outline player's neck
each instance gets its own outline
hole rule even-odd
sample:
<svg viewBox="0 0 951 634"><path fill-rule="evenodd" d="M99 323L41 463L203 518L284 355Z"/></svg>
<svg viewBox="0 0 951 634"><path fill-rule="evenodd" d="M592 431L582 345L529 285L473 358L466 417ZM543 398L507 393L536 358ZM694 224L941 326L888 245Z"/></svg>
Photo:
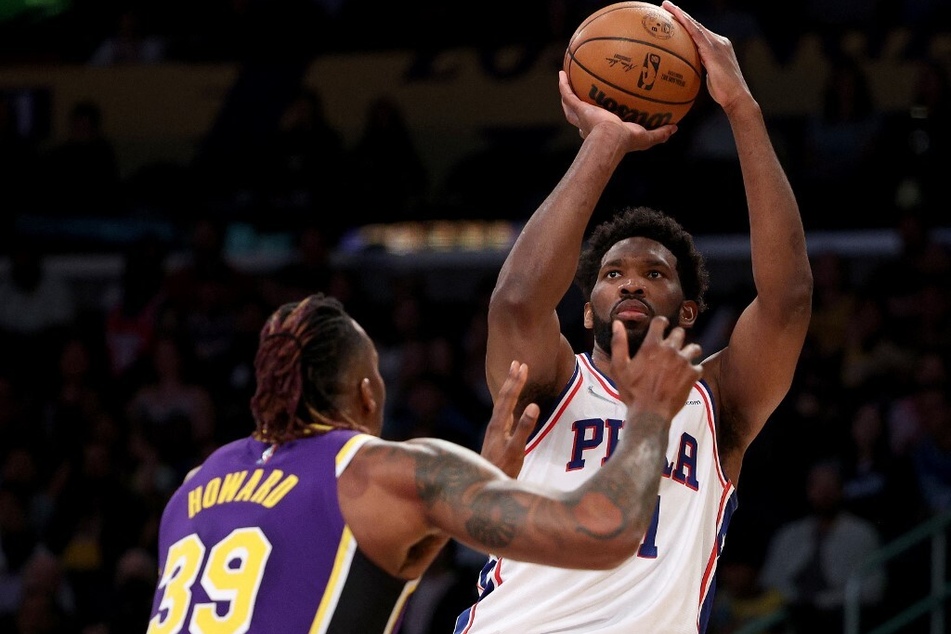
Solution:
<svg viewBox="0 0 951 634"><path fill-rule="evenodd" d="M613 382L614 380L611 371L610 363L611 359L610 354L596 345L592 348L591 355L592 363L598 371Z"/></svg>

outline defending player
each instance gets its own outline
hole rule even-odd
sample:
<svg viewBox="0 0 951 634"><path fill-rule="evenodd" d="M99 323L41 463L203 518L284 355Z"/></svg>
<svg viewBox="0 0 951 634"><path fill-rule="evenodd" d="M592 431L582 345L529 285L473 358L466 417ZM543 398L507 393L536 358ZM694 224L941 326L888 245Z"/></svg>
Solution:
<svg viewBox="0 0 951 634"><path fill-rule="evenodd" d="M684 345L684 331L678 327L665 336L666 318L656 318L636 358L628 358L626 332L617 324L611 366L627 410L628 433L609 466L573 491L560 492L513 480L475 453L445 441L422 439L398 443L379 440L385 396L376 349L369 337L335 299L318 295L279 308L264 326L255 362L257 389L251 405L257 428L253 435L220 448L173 494L163 514L159 534L160 569L148 634L262 632L373 634L395 631L406 600L422 574L451 536L474 548L541 563L584 568L609 568L629 557L640 542L651 518L671 420L702 371L693 361L701 352L695 344ZM539 414L536 405L527 406L516 426L512 412L528 372L524 365L509 363L486 434L519 453Z"/></svg>

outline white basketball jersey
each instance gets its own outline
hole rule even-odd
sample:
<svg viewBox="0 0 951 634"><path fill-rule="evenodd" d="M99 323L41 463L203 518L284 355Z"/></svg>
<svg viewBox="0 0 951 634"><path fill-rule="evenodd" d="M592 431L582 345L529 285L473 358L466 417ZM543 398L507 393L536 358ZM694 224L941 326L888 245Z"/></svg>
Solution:
<svg viewBox="0 0 951 634"><path fill-rule="evenodd" d="M672 420L667 451L667 466L660 482L657 507L638 554L611 571L570 570L490 557L479 578L480 600L458 617L454 634L565 634L695 634L704 632L712 604L715 569L729 520L736 506L734 488L721 471L716 445L714 405L708 386L701 381L694 386L684 407ZM588 353L576 357L576 370L550 415L530 438L519 479L569 491L591 477L604 463L616 447L626 411L612 382L595 368Z"/></svg>

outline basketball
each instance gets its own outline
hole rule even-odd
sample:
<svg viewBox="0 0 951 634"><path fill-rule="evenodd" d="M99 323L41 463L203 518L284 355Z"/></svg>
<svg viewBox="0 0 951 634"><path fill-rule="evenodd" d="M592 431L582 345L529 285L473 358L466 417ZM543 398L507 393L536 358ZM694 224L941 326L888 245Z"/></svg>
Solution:
<svg viewBox="0 0 951 634"><path fill-rule="evenodd" d="M618 115L622 120L637 123L648 129L678 122L692 107L700 89L702 68L698 51L691 37L671 13L659 6L647 2L627 1L609 5L593 13L582 22L570 39L564 58L563 66L574 92L583 100L602 107Z"/></svg>

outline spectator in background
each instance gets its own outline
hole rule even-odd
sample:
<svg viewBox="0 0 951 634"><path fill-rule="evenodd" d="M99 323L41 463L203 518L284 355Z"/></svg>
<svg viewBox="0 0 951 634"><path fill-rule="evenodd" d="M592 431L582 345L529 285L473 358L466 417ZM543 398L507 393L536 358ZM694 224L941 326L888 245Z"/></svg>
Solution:
<svg viewBox="0 0 951 634"><path fill-rule="evenodd" d="M841 388L853 393L877 393L882 397L894 397L897 388L896 377L906 376L913 368L916 361L915 350L904 341L899 340L898 333L891 329L886 301L875 287L861 293L856 303L850 326L846 334L837 382Z"/></svg>
<svg viewBox="0 0 951 634"><path fill-rule="evenodd" d="M121 393L128 395L135 381L140 379L143 361L151 350L162 319L165 302L164 287L166 254L164 245L153 237L147 236L130 244L123 256L122 271L115 297L109 301L104 310L104 336L109 359L110 376L118 382Z"/></svg>
<svg viewBox="0 0 951 634"><path fill-rule="evenodd" d="M40 244L31 238L20 236L15 238L11 248L9 274L0 278L0 341L6 361L27 384L35 380L42 386L42 371L58 352L59 339L73 324L79 313L77 300L71 287L60 273L52 268Z"/></svg>
<svg viewBox="0 0 951 634"><path fill-rule="evenodd" d="M898 5L898 15L901 23L910 29L910 37L903 51L903 55L908 59L920 59L928 56L935 37L939 34L951 31L951 7L946 0L899 0Z"/></svg>
<svg viewBox="0 0 951 634"><path fill-rule="evenodd" d="M164 283L169 310L167 326L188 341L205 383L211 391L218 391L226 383L225 368L230 348L233 343L238 307L248 296L256 293L257 286L249 275L235 267L225 254L226 223L220 219L207 216L200 216L193 220L189 236L190 243L183 262L170 268Z"/></svg>
<svg viewBox="0 0 951 634"><path fill-rule="evenodd" d="M948 359L949 349L927 351L919 355L906 391L891 400L888 408L887 419L891 453L896 457L907 458L915 447L922 439L925 433L926 422L922 419L927 410L919 400L922 396L927 394L930 390L951 384L951 373Z"/></svg>
<svg viewBox="0 0 951 634"><path fill-rule="evenodd" d="M907 108L890 113L886 117L886 151L892 159L893 170L888 181L892 189L896 206L903 210L917 209L927 224L932 225L944 221L951 198L946 185L947 167L951 162L951 78L947 63L936 57L926 57L915 62L915 71L911 99Z"/></svg>
<svg viewBox="0 0 951 634"><path fill-rule="evenodd" d="M43 187L43 213L57 217L74 217L77 209L92 217L114 216L121 211L120 188L120 175L116 153L113 143L105 134L103 128L103 114L100 106L92 101L80 101L73 105L69 114L65 140L53 146L41 156L39 178L50 186Z"/></svg>
<svg viewBox="0 0 951 634"><path fill-rule="evenodd" d="M35 594L45 594L52 598L55 606L54 612L58 614L65 619L71 619L76 614L76 593L66 574L63 564L58 557L44 547L38 547L24 566L22 585L22 595L24 599Z"/></svg>
<svg viewBox="0 0 951 634"><path fill-rule="evenodd" d="M79 630L75 625L74 620L65 615L57 605L53 596L42 590L36 590L25 595L19 605L16 613L7 618L0 621L0 630L7 634L78 634Z"/></svg>
<svg viewBox="0 0 951 634"><path fill-rule="evenodd" d="M403 441L411 438L434 437L449 440L476 452L481 448L482 429L479 425L468 419L454 401L452 388L448 385L449 379L431 372L425 372L412 378L403 386L400 401L392 410L392 417L387 419L383 429L382 437L388 440Z"/></svg>
<svg viewBox="0 0 951 634"><path fill-rule="evenodd" d="M121 555L116 567L114 581L111 588L111 597L103 621L87 634L124 634L143 633L147 631L155 583L156 560L149 549L134 546Z"/></svg>
<svg viewBox="0 0 951 634"><path fill-rule="evenodd" d="M361 135L349 153L353 177L360 183L370 182L369 186L361 185L351 189L350 208L359 210L359 216L348 218L351 226L376 222L392 222L419 217L429 192L430 176L401 106L392 96L379 96L368 103Z"/></svg>
<svg viewBox="0 0 951 634"><path fill-rule="evenodd" d="M24 377L10 358L3 358L4 365L0 365L0 437L4 438L4 442L0 445L0 455L6 459L19 448L34 452L32 445L34 421L31 416L35 413L35 392L30 391L33 386L31 377ZM39 459L34 455L34 461Z"/></svg>
<svg viewBox="0 0 951 634"><path fill-rule="evenodd" d="M925 502L927 510L935 515L951 510L951 398L948 384L922 386L915 398L919 419L923 426L924 434L913 450L912 454L918 485Z"/></svg>
<svg viewBox="0 0 951 634"><path fill-rule="evenodd" d="M803 179L801 186L802 208L814 215L804 219L808 227L834 229L847 227L845 214L829 213L833 210L848 208L875 209L886 197L878 162L883 142L884 119L874 100L867 74L859 61L848 57L840 57L831 61L829 72L823 84L821 110L807 113L803 138Z"/></svg>
<svg viewBox="0 0 951 634"><path fill-rule="evenodd" d="M30 522L35 526L45 526L45 521L48 514L48 504L44 497L42 488L44 484L41 477L39 462L35 448L22 441L15 440L5 435L5 451L1 454L5 456L0 463L0 486L4 487L15 493L23 503L25 509ZM0 560L4 559L0 554Z"/></svg>
<svg viewBox="0 0 951 634"><path fill-rule="evenodd" d="M843 255L835 251L826 251L811 256L814 281L813 315L809 329L809 335L816 345L816 351L823 361L836 364L840 363L847 334L852 325L851 320L858 303L858 297L852 280L850 263Z"/></svg>
<svg viewBox="0 0 951 634"><path fill-rule="evenodd" d="M99 623L109 609L110 589L119 557L131 546L149 546L143 542L148 514L144 503L125 482L115 451L109 444L96 438L83 443L80 457L72 464L65 478L65 484L55 502L55 511L43 541L63 562L67 578L76 593L77 616L81 624Z"/></svg>
<svg viewBox="0 0 951 634"><path fill-rule="evenodd" d="M22 600L24 580L29 562L41 546L38 534L30 520L28 502L21 493L8 483L0 482L0 622L5 618L12 618ZM0 631L8 631L0 627Z"/></svg>
<svg viewBox="0 0 951 634"><path fill-rule="evenodd" d="M912 342L918 350L951 349L951 302L948 272L921 280L916 296L916 309L913 316L913 335Z"/></svg>
<svg viewBox="0 0 951 634"><path fill-rule="evenodd" d="M907 456L896 455L891 452L884 408L879 401L863 401L854 409L847 430L848 436L841 452L843 471L843 505L850 512L873 523L884 539L891 540L910 528L921 519L920 513L921 503L920 496L915 494L916 488L915 476L911 462Z"/></svg>
<svg viewBox="0 0 951 634"><path fill-rule="evenodd" d="M404 387L426 370L428 364L425 352L425 343L431 333L431 318L436 313L425 291L425 280L420 276L406 275L390 281L390 289L392 296L386 313L369 326L378 349L380 361L380 371L391 395L387 406L389 415L395 403L400 401Z"/></svg>
<svg viewBox="0 0 951 634"><path fill-rule="evenodd" d="M90 66L112 66L130 64L152 64L165 60L166 44L165 38L150 32L143 22L143 17L134 7L128 7L118 15L116 29L101 42L89 60Z"/></svg>
<svg viewBox="0 0 951 634"><path fill-rule="evenodd" d="M295 233L296 247L290 260L262 281L264 294L270 304L278 306L297 298L318 292L327 292L333 269L330 260L330 246L326 228L317 222L298 229Z"/></svg>
<svg viewBox="0 0 951 634"><path fill-rule="evenodd" d="M843 509L842 477L839 465L831 460L814 464L807 474L806 493L810 508L806 516L781 526L770 541L760 578L762 588L780 591L789 610L795 634L837 634L843 630L845 586L850 574L881 546L881 536L873 524ZM884 569L876 569L862 580L861 600L863 608L868 611L880 601L884 595L886 580Z"/></svg>
<svg viewBox="0 0 951 634"><path fill-rule="evenodd" d="M926 216L923 209L915 208L901 212L895 222L897 233L900 241L899 250L895 258L881 264L874 272L875 283L889 288L886 303L889 314L906 327L917 327L916 321L920 312L919 302L922 289L935 283L945 284L951 275L951 247L939 241L935 232L938 226Z"/></svg>
<svg viewBox="0 0 951 634"><path fill-rule="evenodd" d="M326 230L340 229L342 204L351 194L346 187L346 152L342 135L331 123L327 117L322 97L315 89L301 88L297 95L290 101L279 123L279 128L263 151L260 168L269 199L279 208L292 210L304 210L320 219Z"/></svg>
<svg viewBox="0 0 951 634"><path fill-rule="evenodd" d="M215 414L215 444L220 445L242 437L253 422L249 417L247 405L253 395L256 388L253 364L256 350L259 344L260 330L273 306L256 296L249 296L237 307L232 342L227 354L221 359L222 372L221 377L223 381L219 389L212 389L212 384L207 383Z"/></svg>
<svg viewBox="0 0 951 634"><path fill-rule="evenodd" d="M215 439L215 412L213 400L205 384L196 382L193 373L196 368L187 352L188 346L169 335L162 335L156 340L151 357L153 375L133 395L127 407L127 415L132 424L158 447L163 458L178 470L181 477L211 449Z"/></svg>
<svg viewBox="0 0 951 634"><path fill-rule="evenodd" d="M747 554L735 555L731 552L735 550L732 546L726 549L718 566L718 584L710 621L710 631L719 634L730 634L737 632L754 621L767 618L779 612L784 604L782 595L774 588L761 588L757 582L761 563ZM762 631L780 633L782 629L774 628Z"/></svg>
<svg viewBox="0 0 951 634"><path fill-rule="evenodd" d="M684 139L671 139L685 145L684 154L689 165L676 168L688 170L691 175L692 186L680 188L677 192L672 192L694 231L701 233L745 231L746 220L742 218L733 220L700 211L704 208L703 193L716 190L725 209L742 208L746 205L744 186L731 125L723 110L709 95L706 90L701 90L688 117L682 126L690 132Z"/></svg>
<svg viewBox="0 0 951 634"><path fill-rule="evenodd" d="M485 380L484 360L487 347L488 304L495 278L488 274L476 287L473 298L469 305L469 313L465 321L460 337L457 367L454 374L458 378L460 385L457 403L469 420L480 421L490 418L492 407L492 397Z"/></svg>
<svg viewBox="0 0 951 634"><path fill-rule="evenodd" d="M871 58L876 58L881 51L888 29L893 25L894 13L891 2L884 0L837 0L833 3L822 0L806 0L805 5L805 30L818 35L824 56L834 62L847 55L845 38L850 35L861 34L865 37L865 54Z"/></svg>
<svg viewBox="0 0 951 634"><path fill-rule="evenodd" d="M33 180L36 174L36 162L39 155L34 143L20 130L20 118L13 98L0 93L0 171L4 184L3 188L0 192L0 204L6 210L0 226L13 228L17 213L24 211L30 203L29 197ZM0 237L0 245L6 246L12 233Z"/></svg>
<svg viewBox="0 0 951 634"><path fill-rule="evenodd" d="M0 331L4 335L20 341L24 338L38 338L59 332L71 324L77 313L76 299L67 283L60 274L50 268L41 244L25 235L15 238L10 256L10 274L0 279Z"/></svg>
<svg viewBox="0 0 951 634"><path fill-rule="evenodd" d="M154 431L133 425L126 435L126 443L122 450L126 459L124 465L126 472L127 482L137 497L143 501L152 516L149 521L154 520L154 527L148 527L149 531L156 529L161 512L167 499L182 482L181 469L168 462L176 456L163 446L160 438L156 438Z"/></svg>
<svg viewBox="0 0 951 634"><path fill-rule="evenodd" d="M80 462L84 443L97 436L110 443L111 433L103 434L112 424L107 378L103 363L99 363L97 358L102 356L87 335L72 331L62 342L54 365L50 370L42 395L42 408L32 427L34 447L44 447L39 456L39 469L52 497L58 496L65 485L64 478L72 466Z"/></svg>

